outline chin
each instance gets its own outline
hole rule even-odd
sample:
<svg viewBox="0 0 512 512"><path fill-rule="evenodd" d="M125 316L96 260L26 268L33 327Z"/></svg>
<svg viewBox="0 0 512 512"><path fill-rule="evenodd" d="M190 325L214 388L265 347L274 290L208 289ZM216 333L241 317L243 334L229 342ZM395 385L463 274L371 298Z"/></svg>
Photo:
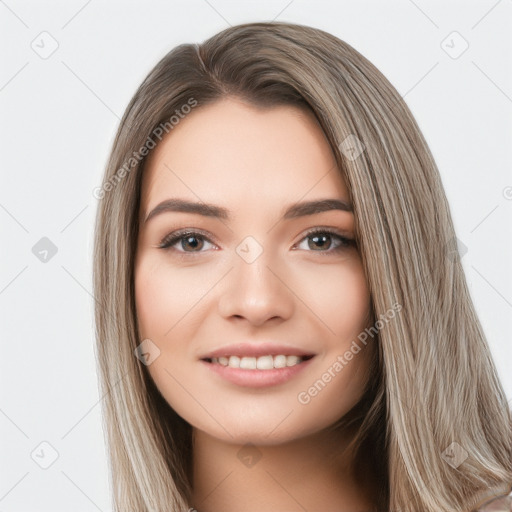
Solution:
<svg viewBox="0 0 512 512"><path fill-rule="evenodd" d="M280 418L271 420L267 417L264 421L257 423L253 421L238 421L234 423L226 422L222 423L226 430L216 424L207 426L197 427L208 435L226 443L240 445L252 444L263 446L273 446L280 445L300 439L321 430L321 426L305 429L303 425L291 425L285 426L282 415Z"/></svg>

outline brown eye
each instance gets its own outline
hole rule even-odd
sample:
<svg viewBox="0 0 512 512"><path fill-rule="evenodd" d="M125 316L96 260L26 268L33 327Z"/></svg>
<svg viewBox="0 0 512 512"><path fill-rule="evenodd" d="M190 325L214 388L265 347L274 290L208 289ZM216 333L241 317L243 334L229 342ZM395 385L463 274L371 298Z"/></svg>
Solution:
<svg viewBox="0 0 512 512"><path fill-rule="evenodd" d="M332 236L329 234L319 234L315 235L311 235L306 238L312 242L308 244L308 247L313 250L317 250L318 248L323 249L321 248L327 249L331 246L332 242Z"/></svg>
<svg viewBox="0 0 512 512"><path fill-rule="evenodd" d="M331 253L343 250L351 246L355 245L355 241L344 236L330 229L316 229L307 233L306 237L301 240L300 244L307 239L307 250L312 251L326 253Z"/></svg>
<svg viewBox="0 0 512 512"><path fill-rule="evenodd" d="M204 246L206 242L211 243L205 236L200 233L192 231L187 232L176 232L170 234L162 240L158 247L162 249L167 249L176 245L178 246L174 249L179 252L189 253L202 252L201 250Z"/></svg>

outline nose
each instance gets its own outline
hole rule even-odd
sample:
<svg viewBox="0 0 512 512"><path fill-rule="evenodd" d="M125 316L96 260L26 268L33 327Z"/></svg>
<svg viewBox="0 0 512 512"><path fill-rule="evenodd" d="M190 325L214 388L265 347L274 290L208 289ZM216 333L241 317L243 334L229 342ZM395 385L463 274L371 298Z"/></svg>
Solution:
<svg viewBox="0 0 512 512"><path fill-rule="evenodd" d="M219 314L225 319L242 318L254 326L260 326L271 320L276 322L285 320L291 317L295 306L293 288L289 283L285 272L276 264L275 260L270 261L265 251L255 260L249 263L234 253L233 262L234 268L226 275L223 285L219 290L220 298L218 305Z"/></svg>

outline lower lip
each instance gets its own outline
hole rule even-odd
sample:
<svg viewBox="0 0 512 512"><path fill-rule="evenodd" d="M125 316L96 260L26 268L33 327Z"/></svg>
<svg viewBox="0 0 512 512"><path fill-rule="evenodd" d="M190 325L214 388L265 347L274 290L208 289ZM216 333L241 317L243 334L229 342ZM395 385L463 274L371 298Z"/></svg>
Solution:
<svg viewBox="0 0 512 512"><path fill-rule="evenodd" d="M251 370L236 368L232 368L228 366L224 366L218 363L211 363L201 360L200 362L206 365L208 368L227 380L237 385L246 387L259 388L268 387L278 385L288 381L305 369L312 361L315 358L314 357L290 367L278 368L270 370Z"/></svg>

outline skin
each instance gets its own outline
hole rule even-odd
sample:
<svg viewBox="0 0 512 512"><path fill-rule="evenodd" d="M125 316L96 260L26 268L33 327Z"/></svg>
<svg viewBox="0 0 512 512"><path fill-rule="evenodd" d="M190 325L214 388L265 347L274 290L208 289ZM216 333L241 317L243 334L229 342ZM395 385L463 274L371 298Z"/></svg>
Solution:
<svg viewBox="0 0 512 512"><path fill-rule="evenodd" d="M333 153L317 121L310 113L288 105L261 110L232 97L191 111L149 155L142 184L140 228L135 267L135 291L140 340L150 339L161 352L147 368L166 401L194 428L194 491L191 504L200 512L324 510L341 512L371 510L366 493L350 472L351 453L344 449L353 434L335 435L323 432L357 403L363 391L373 348L370 342L307 404L299 403L297 395L311 387L369 324L370 297L357 245L334 250L340 243L336 235L314 244L314 234L305 239L308 228L330 227L348 238L354 238L354 213L334 210L283 221L284 207L298 201L333 198L349 201L349 192L335 164ZM261 389L237 386L221 378L199 360L201 355L227 344L261 340L292 344L317 354L310 365L285 383ZM162 201L173 197L218 204L232 211L232 220L221 220L192 213L164 212L143 223L148 213ZM196 245L187 244L187 236L167 249L157 248L165 236L181 228L201 229L208 238L192 240ZM264 251L250 264L235 251L246 236L253 236ZM241 458L246 453L260 458L251 468Z"/></svg>

